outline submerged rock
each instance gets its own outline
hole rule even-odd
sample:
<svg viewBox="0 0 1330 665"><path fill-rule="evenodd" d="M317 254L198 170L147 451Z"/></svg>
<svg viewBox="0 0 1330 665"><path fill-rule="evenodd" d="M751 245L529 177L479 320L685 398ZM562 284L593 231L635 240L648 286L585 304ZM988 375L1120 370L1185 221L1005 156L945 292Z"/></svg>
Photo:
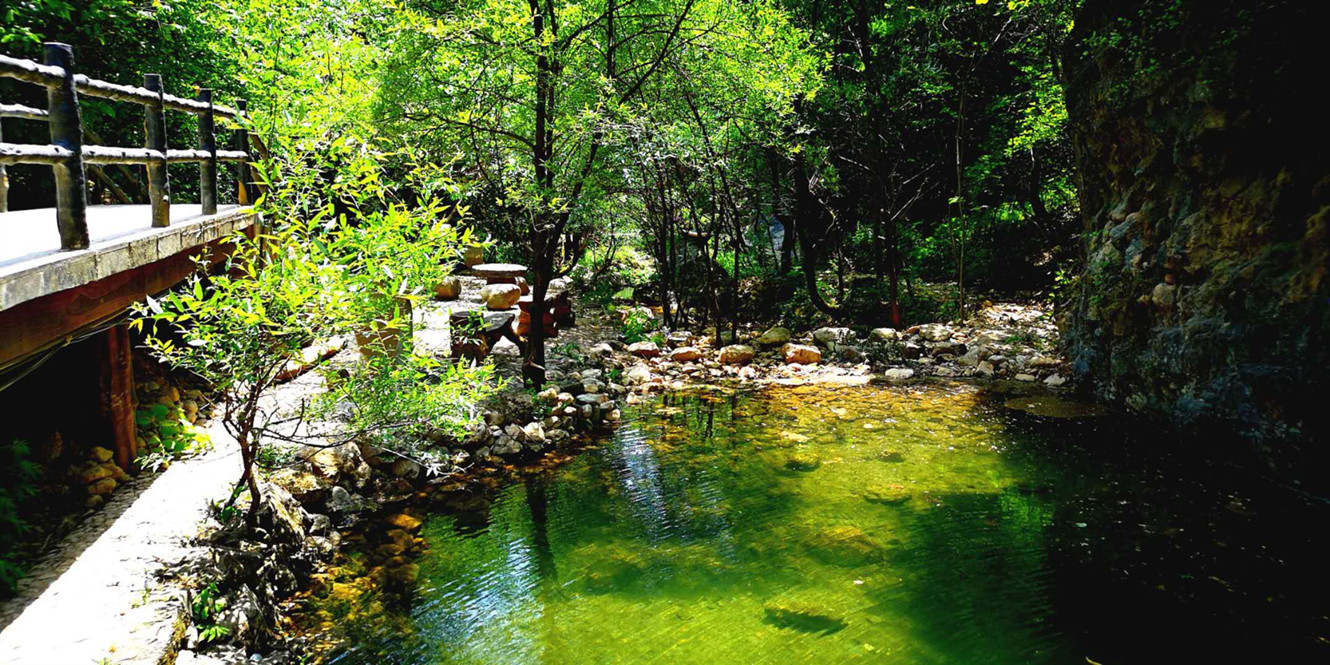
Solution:
<svg viewBox="0 0 1330 665"><path fill-rule="evenodd" d="M1037 416L1055 418L1075 418L1096 417L1107 415L1108 410L1100 405L1071 401L1048 395L1012 398L1004 403L1005 408L1021 411Z"/></svg>
<svg viewBox="0 0 1330 665"><path fill-rule="evenodd" d="M906 501L912 496L905 486L898 484L885 484L872 486L866 489L862 495L865 501L872 503L885 504L893 504L902 503Z"/></svg>
<svg viewBox="0 0 1330 665"><path fill-rule="evenodd" d="M849 624L844 618L818 607L800 603L791 603L787 601L774 601L764 606L766 621L782 628L788 628L810 633L831 634L843 629Z"/></svg>
<svg viewBox="0 0 1330 665"><path fill-rule="evenodd" d="M785 468L796 471L811 471L817 469L821 464L821 460L811 452L804 450L795 451L784 463Z"/></svg>
<svg viewBox="0 0 1330 665"><path fill-rule="evenodd" d="M879 560L886 554L883 546L858 527L846 525L822 528L807 543L808 551L812 557L826 564L846 566L862 566Z"/></svg>

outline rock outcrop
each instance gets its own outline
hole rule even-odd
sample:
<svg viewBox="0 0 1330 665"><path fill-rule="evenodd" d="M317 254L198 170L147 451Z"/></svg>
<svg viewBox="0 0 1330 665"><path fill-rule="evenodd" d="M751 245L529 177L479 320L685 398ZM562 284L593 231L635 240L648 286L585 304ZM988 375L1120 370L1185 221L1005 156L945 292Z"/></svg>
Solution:
<svg viewBox="0 0 1330 665"><path fill-rule="evenodd" d="M1064 343L1078 373L1101 397L1192 430L1236 430L1253 441L1296 443L1316 440L1330 365L1326 334L1330 327L1330 177L1326 169L1327 123L1318 118L1316 58L1291 44L1309 44L1314 3L1193 0L1112 2L1091 0L1082 7L1066 51L1067 102L1081 181L1079 190L1087 238L1087 265L1066 319Z"/></svg>

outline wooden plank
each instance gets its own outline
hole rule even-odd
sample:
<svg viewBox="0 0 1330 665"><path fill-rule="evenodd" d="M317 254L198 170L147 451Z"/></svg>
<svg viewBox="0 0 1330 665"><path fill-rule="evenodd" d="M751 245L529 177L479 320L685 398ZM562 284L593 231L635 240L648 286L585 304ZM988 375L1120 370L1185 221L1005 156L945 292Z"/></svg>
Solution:
<svg viewBox="0 0 1330 665"><path fill-rule="evenodd" d="M99 381L101 388L101 408L105 421L109 427L114 448L116 464L127 471L136 456L136 430L134 416L134 398L131 342L127 325L116 325L100 334L101 346L99 350Z"/></svg>

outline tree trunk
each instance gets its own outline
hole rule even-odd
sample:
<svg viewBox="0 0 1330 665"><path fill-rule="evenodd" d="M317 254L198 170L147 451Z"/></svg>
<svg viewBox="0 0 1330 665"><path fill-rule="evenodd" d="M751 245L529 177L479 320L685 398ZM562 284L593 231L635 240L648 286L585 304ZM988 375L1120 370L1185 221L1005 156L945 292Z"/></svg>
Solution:
<svg viewBox="0 0 1330 665"><path fill-rule="evenodd" d="M896 221L894 217L887 221L886 251L888 256L889 284L889 314L892 327L898 329L902 328L902 321L899 303L899 287L900 263L896 237Z"/></svg>

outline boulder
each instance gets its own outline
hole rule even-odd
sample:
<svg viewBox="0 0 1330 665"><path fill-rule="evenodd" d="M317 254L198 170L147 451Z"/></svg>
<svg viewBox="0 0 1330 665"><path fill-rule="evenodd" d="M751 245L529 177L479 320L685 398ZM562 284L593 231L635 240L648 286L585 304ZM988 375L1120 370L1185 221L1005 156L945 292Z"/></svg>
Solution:
<svg viewBox="0 0 1330 665"><path fill-rule="evenodd" d="M751 361L755 355L755 350L750 346L738 344L723 347L720 351L718 361L724 364L745 364Z"/></svg>
<svg viewBox="0 0 1330 665"><path fill-rule="evenodd" d="M349 514L363 511L373 507L371 503L358 495L353 494L343 487L335 485L330 491L326 506L328 511L335 514Z"/></svg>
<svg viewBox="0 0 1330 665"><path fill-rule="evenodd" d="M532 422L523 427L523 434L527 441L534 442L540 442L542 443L546 441L546 433L541 423L537 422Z"/></svg>
<svg viewBox="0 0 1330 665"><path fill-rule="evenodd" d="M480 245L470 245L463 249L463 263L469 268L484 262L484 247Z"/></svg>
<svg viewBox="0 0 1330 665"><path fill-rule="evenodd" d="M889 343L899 341L900 337L899 332L892 328L876 328L870 331L870 337L878 342Z"/></svg>
<svg viewBox="0 0 1330 665"><path fill-rule="evenodd" d="M113 478L105 477L87 485L86 490L88 494L96 496L109 494L116 488L117 484Z"/></svg>
<svg viewBox="0 0 1330 665"><path fill-rule="evenodd" d="M844 327L824 327L818 329L813 332L813 337L816 342L833 349L838 345L843 345L850 339L851 333L849 329Z"/></svg>
<svg viewBox="0 0 1330 665"><path fill-rule="evenodd" d="M812 364L820 362L822 355L820 350L813 346L803 345L790 343L786 343L782 348L782 353L784 358L784 362L788 364Z"/></svg>
<svg viewBox="0 0 1330 665"><path fill-rule="evenodd" d="M494 445L490 449L492 454L497 455L514 455L520 453L522 449L521 443L515 439L506 435L502 435Z"/></svg>
<svg viewBox="0 0 1330 665"><path fill-rule="evenodd" d="M521 297L521 288L514 284L489 284L481 289L480 297L489 310L506 310L515 306Z"/></svg>
<svg viewBox="0 0 1330 665"><path fill-rule="evenodd" d="M298 468L291 467L278 470L272 474L271 480L286 489L302 503L318 503L326 498L334 482L320 474L307 470L303 467Z"/></svg>
<svg viewBox="0 0 1330 665"><path fill-rule="evenodd" d="M963 356L967 351L967 346L963 343L948 340L935 343L932 347L932 355L937 356L945 354L956 356Z"/></svg>
<svg viewBox="0 0 1330 665"><path fill-rule="evenodd" d="M448 301L455 300L460 296L462 288L461 282L459 278L455 276L449 276L443 278L439 283L435 284L433 289L436 299Z"/></svg>
<svg viewBox="0 0 1330 665"><path fill-rule="evenodd" d="M689 331L675 331L668 334L666 341L670 346L675 347L688 346L692 344L693 336Z"/></svg>
<svg viewBox="0 0 1330 665"><path fill-rule="evenodd" d="M299 502L282 487L273 483L261 483L261 504L259 510L259 521L275 538L275 542L292 544L304 542L306 536L304 511Z"/></svg>
<svg viewBox="0 0 1330 665"><path fill-rule="evenodd" d="M699 348L691 346L684 346L672 350L669 357L673 362L692 362L702 358L702 352Z"/></svg>
<svg viewBox="0 0 1330 665"><path fill-rule="evenodd" d="M628 352L639 357L648 358L653 358L659 356L661 352L657 344L651 341L639 341L628 346Z"/></svg>
<svg viewBox="0 0 1330 665"><path fill-rule="evenodd" d="M590 355L594 357L605 357L611 355L613 352L613 347L607 343L601 342L592 346L589 351Z"/></svg>
<svg viewBox="0 0 1330 665"><path fill-rule="evenodd" d="M890 381L902 381L910 379L914 376L914 370L909 368L892 368L884 371L884 377Z"/></svg>
<svg viewBox="0 0 1330 665"><path fill-rule="evenodd" d="M923 339L933 342L942 342L950 339L954 333L952 329L944 325L934 323L919 326L918 333Z"/></svg>
<svg viewBox="0 0 1330 665"><path fill-rule="evenodd" d="M635 365L625 371L622 377L625 385L631 386L638 385L649 382L652 378L652 374L650 368L645 365Z"/></svg>
<svg viewBox="0 0 1330 665"><path fill-rule="evenodd" d="M409 534L419 531L423 524L422 520L406 513L398 513L383 519L385 523L395 528L400 529Z"/></svg>
<svg viewBox="0 0 1330 665"><path fill-rule="evenodd" d="M412 460L404 458L399 458L392 463L390 471L394 477L412 480L420 477L424 470L420 464Z"/></svg>
<svg viewBox="0 0 1330 665"><path fill-rule="evenodd" d="M769 329L761 334L757 340L757 343L762 346L775 346L785 344L789 342L791 338L791 331L783 327L777 326Z"/></svg>
<svg viewBox="0 0 1330 665"><path fill-rule="evenodd" d="M372 474L371 469L364 459L358 444L349 442L340 445L317 450L309 459L314 471L335 483L348 482L357 487L362 487Z"/></svg>

